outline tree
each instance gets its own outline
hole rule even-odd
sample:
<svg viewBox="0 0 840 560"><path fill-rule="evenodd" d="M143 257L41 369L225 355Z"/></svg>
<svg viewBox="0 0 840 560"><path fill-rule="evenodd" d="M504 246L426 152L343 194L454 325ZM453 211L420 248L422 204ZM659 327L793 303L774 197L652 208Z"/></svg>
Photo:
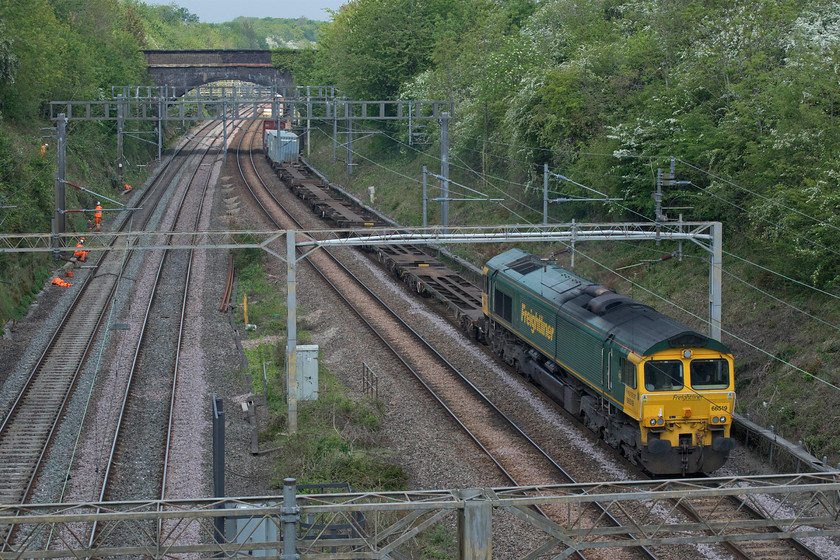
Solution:
<svg viewBox="0 0 840 560"><path fill-rule="evenodd" d="M433 57L438 40L449 34L456 34L471 24L467 15L471 13L472 3L467 0L359 0L343 7L326 27L319 44L321 73L333 77L332 82L339 86L348 96L358 99L387 99L396 97L402 85L416 75L433 66Z"/></svg>
<svg viewBox="0 0 840 560"><path fill-rule="evenodd" d="M19 65L18 59L14 53L12 47L12 40L6 34L5 25L0 21L0 83L14 84L15 79L15 75Z"/></svg>

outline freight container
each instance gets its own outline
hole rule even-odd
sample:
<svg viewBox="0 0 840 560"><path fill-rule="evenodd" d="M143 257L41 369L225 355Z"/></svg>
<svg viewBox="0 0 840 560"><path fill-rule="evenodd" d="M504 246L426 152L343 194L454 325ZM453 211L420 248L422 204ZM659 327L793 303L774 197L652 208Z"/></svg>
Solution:
<svg viewBox="0 0 840 560"><path fill-rule="evenodd" d="M290 131L284 130L265 130L265 148L267 157L275 164L286 163L295 163L298 161L299 147L299 139L297 135Z"/></svg>

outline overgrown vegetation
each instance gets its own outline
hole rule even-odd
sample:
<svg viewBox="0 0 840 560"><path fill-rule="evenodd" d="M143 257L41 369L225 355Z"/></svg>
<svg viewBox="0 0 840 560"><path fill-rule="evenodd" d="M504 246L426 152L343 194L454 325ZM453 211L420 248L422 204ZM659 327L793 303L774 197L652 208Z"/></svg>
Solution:
<svg viewBox="0 0 840 560"><path fill-rule="evenodd" d="M146 48L155 49L241 49L310 48L319 39L319 31L324 22L300 18L273 18L237 17L233 21L215 24L200 22L198 16L174 3L167 5L151 5L138 0L127 0L125 3L133 7L142 19L146 36Z"/></svg>
<svg viewBox="0 0 840 560"><path fill-rule="evenodd" d="M138 0L31 0L0 3L0 231L5 233L48 232L54 211L53 185L57 159L55 139L50 137L49 102L110 99L113 86L149 84L142 49L239 48L311 48L323 23L304 19L242 18L223 24L201 24L196 16L178 5L150 5ZM116 194L119 189L115 122L72 122L67 128L67 180L108 197ZM0 331L4 321L21 317L48 275L51 264L48 256L28 254L16 257L0 256ZM143 165L156 156L155 146L135 139L152 124L126 122L124 181L135 185L143 181ZM96 196L67 188L67 209L94 208ZM86 231L88 217L76 212L66 215L68 231Z"/></svg>
<svg viewBox="0 0 840 560"><path fill-rule="evenodd" d="M56 144L49 127L56 127L47 119L50 101L72 100L98 100L109 94L113 85L145 83L145 63L140 50L144 39L142 24L133 6L115 0L61 1L0 2L0 167L0 230L4 233L49 232L54 210L53 184L56 167ZM116 123L74 123L67 125L67 181L110 196L117 192L116 141ZM19 256L0 255L0 322L20 317L49 274L50 258L39 253ZM149 145L128 140L125 144L126 180L132 183L143 171L135 165L152 159L153 149ZM67 209L94 208L96 196L67 188ZM87 218L75 212L66 216L68 230L87 231ZM137 131L136 125L127 125L126 132Z"/></svg>

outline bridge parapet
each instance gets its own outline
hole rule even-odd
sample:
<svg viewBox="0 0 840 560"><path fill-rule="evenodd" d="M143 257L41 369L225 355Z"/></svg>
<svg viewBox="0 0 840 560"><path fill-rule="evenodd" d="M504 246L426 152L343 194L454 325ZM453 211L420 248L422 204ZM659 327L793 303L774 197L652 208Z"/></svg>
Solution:
<svg viewBox="0 0 840 560"><path fill-rule="evenodd" d="M293 83L290 72L275 68L271 62L271 51L267 50L142 50L147 62L149 75L157 86L169 85L191 89L206 84L219 81L236 81L251 82L262 86L279 87L291 87Z"/></svg>
<svg viewBox="0 0 840 560"><path fill-rule="evenodd" d="M272 67L271 51L267 50L143 50L148 67L182 67L205 66L257 66Z"/></svg>

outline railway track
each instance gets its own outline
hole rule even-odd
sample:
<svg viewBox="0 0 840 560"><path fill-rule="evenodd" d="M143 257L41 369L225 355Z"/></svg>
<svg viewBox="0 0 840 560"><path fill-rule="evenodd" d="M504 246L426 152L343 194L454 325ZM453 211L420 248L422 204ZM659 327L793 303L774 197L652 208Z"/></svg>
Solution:
<svg viewBox="0 0 840 560"><path fill-rule="evenodd" d="M16 399L7 407L0 428L0 456L4 457L0 479L0 503L26 503L34 488L42 464L77 383L86 367L85 362L102 327L108 310L114 303L123 273L144 257L144 252L105 251L89 255L98 257L88 259L87 274L76 274L76 296L37 363L22 386ZM121 214L112 226L114 231L124 231L133 228L153 228L160 217L156 209L167 202L171 184L181 178L183 166L188 164L193 156L183 143L173 153L148 187L138 197L134 206L142 208L135 215ZM212 123L202 127L201 135L212 127ZM6 534L6 543L15 537Z"/></svg>
<svg viewBox="0 0 840 560"><path fill-rule="evenodd" d="M105 310L112 299L122 272L128 261L117 252L103 252L89 260L90 271L82 280L77 274L75 299L57 327L55 333L20 389L17 398L6 407L0 427L0 453L4 458L0 471L0 503L24 503L29 496L44 456L96 336L100 329ZM167 163L150 186L142 194L136 206L144 207L132 221L127 214L114 224L114 229L121 231L138 222L146 228L153 218L153 210L167 193L161 186L167 184L177 176L177 166L182 150L178 150Z"/></svg>
<svg viewBox="0 0 840 560"><path fill-rule="evenodd" d="M142 499L163 500L167 497L167 486L179 377L179 370L195 250L165 250L156 255L158 261L150 291L145 298L145 311L136 342L121 401L120 410L99 492L99 502ZM180 183L184 184L177 206L173 231L198 231L211 179L215 144L221 142L221 132L215 131L216 138L205 150L199 163L193 166L190 178ZM91 530L89 546L117 545L124 536L102 529L94 522ZM160 522L142 529L160 535L164 525ZM142 439L135 437L138 432L145 433Z"/></svg>
<svg viewBox="0 0 840 560"><path fill-rule="evenodd" d="M491 460L512 485L535 484L539 482L567 483L576 481L512 419L500 409L463 374L393 310L372 292L329 251L322 250L307 256L307 260L322 277L393 354L467 435ZM241 137L237 160L245 183L269 220L279 229L301 229L301 225L286 206L276 197L261 176L254 161L252 148L243 156ZM581 512L580 517L568 511L547 511L541 512L559 523L576 525L606 521L620 527L619 521L602 509L597 512ZM643 547L636 547L639 557L656 558L654 554ZM261 185L261 191L251 185ZM284 216L277 216L278 209Z"/></svg>
<svg viewBox="0 0 840 560"><path fill-rule="evenodd" d="M800 540L795 537L769 540L765 539L749 540L750 534L759 535L767 531L759 527L751 531L745 530L742 533L744 540L736 542L726 542L722 543L736 558L746 560L823 560L823 556L813 550ZM713 519L736 522L747 521L766 521L767 517L760 512L767 507L754 502L749 503L736 496L727 495L718 497L677 504L680 509L693 520L698 521ZM774 509L783 505L781 503L768 506ZM707 534L715 534L714 530L710 529Z"/></svg>
<svg viewBox="0 0 840 560"><path fill-rule="evenodd" d="M480 296L452 278L451 271L437 273L436 259L421 252L416 247L378 247L377 258L393 273L402 279L412 290L425 295L429 292L449 307L462 329L478 339L479 333L472 327L476 308L480 310ZM759 539L750 541L745 533L745 540L738 543L727 542L721 543L737 558L749 559L778 558L797 558L820 559L820 555L795 538L768 541ZM766 517L760 514L761 507L753 508L732 497L722 501L715 500L703 506L707 511L693 511L686 507L684 513L697 520L709 519L709 515L713 513L735 522L766 521ZM323 197L312 194L315 186L310 184L306 189L302 189L303 180L299 177L290 183L291 190L300 198L304 199L315 213L325 217L339 227L340 222L320 211ZM450 396L439 398L442 406L447 407L443 402L461 402L456 393L449 394L449 385L427 383L418 377L430 392ZM376 318L368 323L372 330L393 331L393 327L385 323L384 328L376 329L369 323L380 325L381 319ZM493 421L489 415L477 424L483 425ZM624 523L633 523L632 515L628 515ZM471 435L481 447L479 436ZM523 483L510 476L515 485ZM453 410L449 412L456 418L459 412ZM251 155L251 165L256 171L256 166ZM439 378L437 374L428 376L434 380ZM469 428L456 419L465 430ZM363 304L366 313L370 306ZM259 184L266 185L259 177ZM686 504L674 504L681 508ZM283 178L288 179L284 170ZM566 480L573 482L570 476ZM390 343L383 338L390 348Z"/></svg>

